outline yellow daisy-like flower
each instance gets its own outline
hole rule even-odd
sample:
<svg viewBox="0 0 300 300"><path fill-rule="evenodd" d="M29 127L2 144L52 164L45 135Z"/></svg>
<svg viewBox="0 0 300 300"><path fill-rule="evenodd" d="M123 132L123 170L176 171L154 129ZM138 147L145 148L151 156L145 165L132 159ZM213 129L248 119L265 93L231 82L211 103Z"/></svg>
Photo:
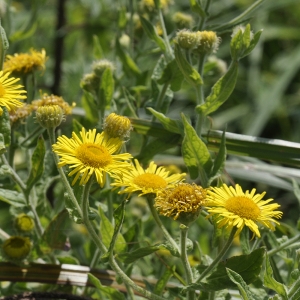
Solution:
<svg viewBox="0 0 300 300"><path fill-rule="evenodd" d="M135 166L132 165L132 167L129 172L124 173L121 177L117 177L115 182L110 185L120 187L124 187L126 188L118 193L127 193L140 192L139 196L152 193L156 194L159 190L174 186L176 184L184 180L186 175L186 173L169 175L169 171L168 171L163 167L159 167L152 161L147 169L145 170L140 166L139 162L135 158Z"/></svg>
<svg viewBox="0 0 300 300"><path fill-rule="evenodd" d="M230 229L235 226L237 227L236 236L240 233L244 226L247 226L257 237L261 237L257 223L262 225L272 230L276 230L274 224L279 224L279 222L273 219L281 218L283 212L276 210L281 206L276 203L268 204L274 199L262 200L266 192L259 194L255 194L256 189L252 189L251 193L250 191L243 192L241 186L237 184L233 187L228 187L226 184L219 188L215 187L208 190L207 202L206 204L207 210L210 214L209 216L216 215L218 227L220 228L224 226Z"/></svg>
<svg viewBox="0 0 300 300"><path fill-rule="evenodd" d="M160 214L168 217L172 217L174 220L178 220L184 224L188 224L194 221L199 215L200 211L204 204L206 199L207 190L195 184L181 183L170 189L165 189L159 192L155 200L154 206L158 209Z"/></svg>
<svg viewBox="0 0 300 300"><path fill-rule="evenodd" d="M27 92L24 90L19 90L24 87L22 85L18 85L15 83L19 81L19 78L15 78L13 77L9 78L7 77L11 74L9 73L5 73L4 75L3 71L0 71L0 117L1 116L3 112L2 106L6 107L9 111L13 111L17 108L23 106L23 103L17 99L24 99L28 98L24 95L21 95L25 93Z"/></svg>
<svg viewBox="0 0 300 300"><path fill-rule="evenodd" d="M107 139L103 133L96 133L96 129L90 130L87 133L85 128L82 128L80 133L81 139L74 131L72 134L72 139L65 136L58 137L58 142L53 145L53 151L60 156L60 161L58 165L60 167L67 165L73 169L69 174L69 176L76 175L72 183L73 186L81 174L82 176L79 184L81 185L86 184L92 175L95 174L97 182L103 187L105 183L105 176L107 172L111 176L120 176L130 168L130 164L126 161L133 157L128 153L112 155L120 149L123 143L120 139L116 138Z"/></svg>
<svg viewBox="0 0 300 300"><path fill-rule="evenodd" d="M4 72L12 72L20 74L25 74L30 73L36 70L44 70L45 68L45 63L47 59L45 50L43 48L40 52L33 49L30 49L30 53L21 53L19 54L17 53L13 55L8 55L6 56L6 60L4 63Z"/></svg>

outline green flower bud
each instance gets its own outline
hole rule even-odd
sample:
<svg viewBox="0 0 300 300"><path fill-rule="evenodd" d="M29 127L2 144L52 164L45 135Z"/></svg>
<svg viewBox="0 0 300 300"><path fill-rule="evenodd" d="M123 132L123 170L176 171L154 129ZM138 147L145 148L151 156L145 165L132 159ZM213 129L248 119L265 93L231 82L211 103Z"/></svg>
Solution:
<svg viewBox="0 0 300 300"><path fill-rule="evenodd" d="M42 127L49 128L55 128L61 124L62 120L64 120L64 116L63 111L61 107L57 105L46 105L48 106L43 106L39 107L36 111L36 118L39 123Z"/></svg>
<svg viewBox="0 0 300 300"><path fill-rule="evenodd" d="M124 47L125 48L129 48L130 44L130 37L126 34L122 34L122 35L119 39L119 41L120 45Z"/></svg>
<svg viewBox="0 0 300 300"><path fill-rule="evenodd" d="M179 46L184 49L191 49L195 48L198 44L197 41L198 41L196 32L193 32L189 30L184 30L186 29L179 31L176 36L176 40Z"/></svg>
<svg viewBox="0 0 300 300"><path fill-rule="evenodd" d="M112 113L111 114L107 116L103 125L103 129L109 138L116 138L116 137L122 140L128 140L128 139L130 135L130 131L132 130L132 126L130 121L127 117L116 115L118 114Z"/></svg>
<svg viewBox="0 0 300 300"><path fill-rule="evenodd" d="M92 66L94 74L100 78L106 69L111 69L111 71L114 71L115 68L113 63L106 59L102 59L102 60L95 61Z"/></svg>
<svg viewBox="0 0 300 300"><path fill-rule="evenodd" d="M4 257L5 258L10 261L19 261L24 259L29 255L31 248L31 243L29 238L27 237L15 236L11 236L11 237L4 241L4 242L2 246L2 253Z"/></svg>
<svg viewBox="0 0 300 300"><path fill-rule="evenodd" d="M191 28L193 26L194 22L193 17L191 15L180 12L176 12L173 16L172 18L177 27L181 29L187 28Z"/></svg>
<svg viewBox="0 0 300 300"><path fill-rule="evenodd" d="M215 32L211 31L199 31L195 34L197 34L197 39L198 45L196 49L195 48L195 52L202 53L210 54L216 52L218 49L221 39L217 36Z"/></svg>
<svg viewBox="0 0 300 300"><path fill-rule="evenodd" d="M35 226L34 220L29 216L23 213L17 216L15 220L15 226L17 230L21 233L28 233L32 231Z"/></svg>
<svg viewBox="0 0 300 300"><path fill-rule="evenodd" d="M100 83L100 79L95 73L91 73L89 74L85 74L80 83L80 87L86 91L92 93L93 93L99 89Z"/></svg>

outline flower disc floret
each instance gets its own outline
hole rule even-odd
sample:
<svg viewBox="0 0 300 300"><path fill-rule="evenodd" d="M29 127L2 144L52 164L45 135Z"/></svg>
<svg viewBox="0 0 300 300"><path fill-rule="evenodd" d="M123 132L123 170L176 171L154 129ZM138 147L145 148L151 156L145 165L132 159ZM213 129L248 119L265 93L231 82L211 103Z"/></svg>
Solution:
<svg viewBox="0 0 300 300"><path fill-rule="evenodd" d="M135 166L134 164L128 172L124 173L122 177L115 178L115 182L110 185L118 187L123 187L125 188L118 193L130 193L138 192L139 196L149 194L156 194L160 190L169 187L171 187L180 182L184 180L186 175L185 173L179 174L175 174L169 175L169 171L167 171L163 166L159 167L152 161L147 169L143 169L140 165L137 159L134 160Z"/></svg>
<svg viewBox="0 0 300 300"><path fill-rule="evenodd" d="M15 77L8 78L10 74L9 72L8 72L4 74L3 71L0 71L0 116L2 115L3 111L2 107L6 107L8 111L15 111L18 107L22 107L23 105L24 104L17 99L24 99L28 98L24 95L23 94L27 92L24 90L20 90L24 86L20 85L15 84L21 79L17 78L13 78Z"/></svg>
<svg viewBox="0 0 300 300"><path fill-rule="evenodd" d="M103 133L96 133L96 129L90 130L87 133L84 127L80 133L80 138L74 131L71 138L64 136L59 137L57 143L53 145L53 151L61 157L58 166L61 167L68 165L70 169L74 169L69 174L69 176L76 174L71 185L74 185L81 175L80 185L86 184L92 175L95 174L97 182L103 187L105 183L105 175L106 173L112 176L120 176L125 172L130 169L130 165L127 161L132 157L129 153L117 154L113 154L119 151L123 143L119 138L112 138L108 139Z"/></svg>
<svg viewBox="0 0 300 300"><path fill-rule="evenodd" d="M250 193L249 191L243 192L242 188L237 184L233 187L228 187L225 183L221 188L213 187L208 190L207 203L206 202L207 211L210 213L208 217L213 216L217 216L217 223L219 228L224 227L231 229L233 227L237 227L237 236L246 225L257 237L260 237L260 232L257 224L260 224L272 230L276 230L274 224L279 224L279 222L273 218L280 219L283 212L276 210L281 206L276 203L268 204L274 199L262 200L266 193L259 194L255 194L256 190L254 188Z"/></svg>

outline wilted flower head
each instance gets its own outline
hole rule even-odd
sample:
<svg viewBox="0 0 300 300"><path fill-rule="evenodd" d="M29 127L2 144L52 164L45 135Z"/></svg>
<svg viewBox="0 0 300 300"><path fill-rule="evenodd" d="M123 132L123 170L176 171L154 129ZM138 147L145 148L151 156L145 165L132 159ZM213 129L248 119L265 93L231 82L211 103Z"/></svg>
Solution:
<svg viewBox="0 0 300 300"><path fill-rule="evenodd" d="M30 49L30 53L21 53L19 54L17 53L13 55L8 55L6 56L6 60L4 63L4 72L9 72L18 73L18 75L26 74L29 73L33 72L37 70L44 70L45 68L45 63L47 59L45 50L43 48L40 52L33 49Z"/></svg>
<svg viewBox="0 0 300 300"><path fill-rule="evenodd" d="M132 130L132 126L130 121L128 117L118 115L114 113L112 113L107 116L103 125L103 129L105 133L109 137L116 138L116 137L121 139L122 140L126 140L128 139L130 135L130 131Z"/></svg>
<svg viewBox="0 0 300 300"><path fill-rule="evenodd" d="M160 191L155 199L154 206L158 209L159 213L167 217L171 217L175 220L177 220L186 225L192 222L198 218L200 211L205 203L207 190L195 184L180 183L172 188L167 188Z"/></svg>
<svg viewBox="0 0 300 300"><path fill-rule="evenodd" d="M11 123L15 123L19 121L20 120L24 119L29 116L32 112L33 109L31 104L25 104L21 107L20 107L13 111L10 111L9 114Z"/></svg>

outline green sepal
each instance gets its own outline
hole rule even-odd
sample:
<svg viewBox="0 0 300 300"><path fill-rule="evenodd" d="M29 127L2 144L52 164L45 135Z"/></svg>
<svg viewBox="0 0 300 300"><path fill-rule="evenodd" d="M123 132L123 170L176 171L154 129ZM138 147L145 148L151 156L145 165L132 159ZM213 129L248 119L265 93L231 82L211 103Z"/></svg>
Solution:
<svg viewBox="0 0 300 300"><path fill-rule="evenodd" d="M275 280L273 276L273 272L268 255L266 253L265 262L265 272L264 276L263 281L264 286L271 289L275 291L285 299L285 300L290 299L288 296L286 286L279 282Z"/></svg>
<svg viewBox="0 0 300 300"><path fill-rule="evenodd" d="M202 17L207 17L207 14L206 13L199 4L196 0L189 0L191 6L191 10L196 13L200 15Z"/></svg>
<svg viewBox="0 0 300 300"><path fill-rule="evenodd" d="M182 144L182 153L184 161L189 171L190 175L192 179L196 179L200 174L201 183L203 187L206 187L208 183L208 176L211 172L213 164L210 154L207 147L203 141L199 138L195 130L188 122L183 113L182 115L182 119L184 127L184 136Z"/></svg>
<svg viewBox="0 0 300 300"><path fill-rule="evenodd" d="M218 264L216 269L212 273L211 275L206 278L206 283L195 283L188 286L187 289L194 289L192 290L202 289L205 291L216 291L229 288L235 288L235 284L231 281L227 273L226 269L228 268L235 272L239 274L247 284L254 282L258 277L260 273L264 258L265 252L265 248L258 248L248 255L244 255L236 256L230 258ZM201 264L199 269L201 269Z"/></svg>
<svg viewBox="0 0 300 300"><path fill-rule="evenodd" d="M213 167L211 172L209 176L209 184L215 179L221 175L224 169L227 155L226 146L225 130L224 129L222 136L220 147L217 155L213 163Z"/></svg>
<svg viewBox="0 0 300 300"><path fill-rule="evenodd" d="M3 136L4 140L4 145L7 149L10 145L11 141L11 132L10 119L8 110L4 107L2 107L3 111L2 115L0 117L0 131Z"/></svg>
<svg viewBox="0 0 300 300"><path fill-rule="evenodd" d="M193 68L185 58L182 53L180 48L178 44L175 44L175 53L174 51L176 61L178 66L182 73L186 81L193 86L195 86L195 87L203 84L203 80L202 80L201 76L195 68Z"/></svg>
<svg viewBox="0 0 300 300"><path fill-rule="evenodd" d="M217 110L229 97L233 91L236 84L237 77L238 73L238 62L232 61L231 65L225 75L220 78L213 86L210 95L206 99L205 103L196 106L196 111L199 113L203 112L206 116Z"/></svg>
<svg viewBox="0 0 300 300"><path fill-rule="evenodd" d="M68 223L69 219L68 217L68 213L66 209L64 209L51 220L44 232L42 237L42 241L39 246L43 253L49 253L54 249L62 250L66 250L67 244L66 246L67 237L64 232Z"/></svg>
<svg viewBox="0 0 300 300"><path fill-rule="evenodd" d="M256 299L243 279L239 274L228 268L226 268L226 271L228 276L232 282L236 284L243 299L252 300L256 300Z"/></svg>
<svg viewBox="0 0 300 300"><path fill-rule="evenodd" d="M175 92L180 90L182 82L184 78L184 77L178 66L178 65L175 59L169 63L167 64L162 73L160 78L157 81L159 84L170 83L170 86L171 90Z"/></svg>
<svg viewBox="0 0 300 300"><path fill-rule="evenodd" d="M123 263L127 264L132 263L141 258L149 255L153 253L162 248L162 246L158 245L154 245L156 246L150 246L136 249L136 250L129 252L118 254L117 256Z"/></svg>
<svg viewBox="0 0 300 300"><path fill-rule="evenodd" d="M27 192L29 193L32 188L37 181L42 177L44 170L44 165L45 149L45 145L44 141L42 137L41 136L38 140L37 145L32 155L31 160L31 167L30 171L29 176L26 183L27 187Z"/></svg>
<svg viewBox="0 0 300 300"><path fill-rule="evenodd" d="M183 125L181 121L179 120L175 120L167 117L163 114L159 112L158 112L152 108L148 107L147 109L159 120L164 127L166 129L171 132L180 134L183 133Z"/></svg>
<svg viewBox="0 0 300 300"><path fill-rule="evenodd" d="M99 60L104 57L103 50L100 43L99 39L97 35L93 35L93 57L98 60Z"/></svg>
<svg viewBox="0 0 300 300"><path fill-rule="evenodd" d="M158 35L156 30L154 26L146 19L144 17L140 16L140 19L142 26L146 33L148 37L156 43L162 51L166 52L166 46L164 40Z"/></svg>
<svg viewBox="0 0 300 300"><path fill-rule="evenodd" d="M119 300L125 300L125 297L121 292L114 288L109 286L104 286L102 285L100 280L96 277L90 273L88 273L88 281L91 283L107 297L104 299Z"/></svg>

